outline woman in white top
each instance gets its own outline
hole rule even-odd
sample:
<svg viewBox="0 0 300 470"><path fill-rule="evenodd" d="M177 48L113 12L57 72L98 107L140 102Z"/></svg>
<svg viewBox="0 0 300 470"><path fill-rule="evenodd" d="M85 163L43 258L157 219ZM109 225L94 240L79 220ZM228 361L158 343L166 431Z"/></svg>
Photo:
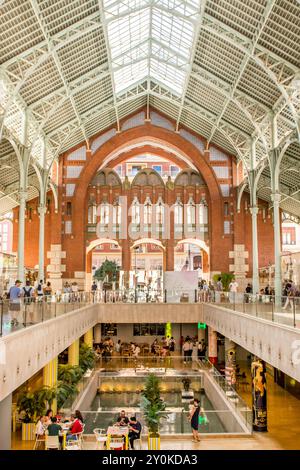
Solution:
<svg viewBox="0 0 300 470"><path fill-rule="evenodd" d="M43 436L45 433L46 426L45 422L45 418L44 416L40 416L38 422L36 424L35 432L36 436Z"/></svg>

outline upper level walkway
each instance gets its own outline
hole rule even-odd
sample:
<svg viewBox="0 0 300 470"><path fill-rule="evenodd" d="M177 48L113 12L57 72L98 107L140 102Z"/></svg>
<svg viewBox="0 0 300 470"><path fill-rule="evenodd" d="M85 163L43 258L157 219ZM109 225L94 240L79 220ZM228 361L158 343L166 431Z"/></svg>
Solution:
<svg viewBox="0 0 300 470"><path fill-rule="evenodd" d="M23 305L18 313L20 318L31 314L28 308L32 308L34 325L9 328L5 324L4 334L0 340L0 401L27 380L77 339L98 323L162 323L166 322L179 323L195 323L202 322L206 324L296 380L300 381L300 323L295 312L296 304L291 312L277 311L273 303L254 298L251 303L242 296L229 300L234 301L214 303L202 302L207 299L193 295L187 296L177 292L182 302L173 303L161 301L167 300L170 293L160 301L152 302L141 302L138 297L132 302L125 298L116 298L116 293L107 293L104 299L97 295L83 293L78 296L53 299L47 303L40 300L29 305ZM3 304L2 320L7 319Z"/></svg>

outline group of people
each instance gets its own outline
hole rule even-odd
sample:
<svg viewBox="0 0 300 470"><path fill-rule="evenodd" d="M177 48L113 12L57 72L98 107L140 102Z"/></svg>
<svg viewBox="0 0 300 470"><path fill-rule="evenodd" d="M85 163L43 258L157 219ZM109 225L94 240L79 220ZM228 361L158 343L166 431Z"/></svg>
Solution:
<svg viewBox="0 0 300 470"><path fill-rule="evenodd" d="M75 410L75 414L71 414L70 418L65 418L58 414L55 416L50 408L44 416L40 416L36 425L36 429L35 431L37 439L42 440L47 436L55 436L59 437L60 446L62 443L63 438L62 433L63 429L62 424L68 428L66 435L66 441L74 440L78 440L78 436L83 432L84 427L82 414L79 410Z"/></svg>
<svg viewBox="0 0 300 470"><path fill-rule="evenodd" d="M182 351L184 359L184 364L191 362L192 362L192 358L193 352L196 347L197 350L197 356L199 360L203 360L206 356L206 350L207 348L206 343L204 339L198 340L198 338L192 338L188 336L185 338L181 337L181 343Z"/></svg>
<svg viewBox="0 0 300 470"><path fill-rule="evenodd" d="M45 283L41 280L34 285L28 279L23 287L21 280L16 280L15 284L4 294L3 298L9 301L8 306L9 319L12 326L17 326L21 321L25 327L26 320L22 318L22 299L24 304L27 308L29 317L29 323L33 323L33 312L30 308L30 306L33 302L42 300L45 296L46 300L52 295L52 288L50 282Z"/></svg>
<svg viewBox="0 0 300 470"><path fill-rule="evenodd" d="M114 426L127 427L129 431L128 436L129 441L131 449L135 450L134 449L134 442L136 439L140 439L140 437L142 429L141 423L139 422L135 416L130 417L130 419L126 414L124 410L123 409L120 413Z"/></svg>

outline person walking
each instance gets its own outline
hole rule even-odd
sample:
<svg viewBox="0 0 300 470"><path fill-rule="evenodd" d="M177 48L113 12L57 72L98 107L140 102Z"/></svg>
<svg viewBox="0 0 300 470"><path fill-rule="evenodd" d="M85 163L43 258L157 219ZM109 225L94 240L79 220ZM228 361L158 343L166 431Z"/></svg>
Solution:
<svg viewBox="0 0 300 470"><path fill-rule="evenodd" d="M189 359L188 359L190 347L189 343L188 338L186 338L183 345L182 350L183 348L184 360L184 364L186 364L187 363Z"/></svg>
<svg viewBox="0 0 300 470"><path fill-rule="evenodd" d="M21 282L20 280L16 280L15 285L10 288L9 293L9 312L11 320L11 326L16 326L20 323L18 318L21 311L21 296L22 294L20 286L21 286Z"/></svg>

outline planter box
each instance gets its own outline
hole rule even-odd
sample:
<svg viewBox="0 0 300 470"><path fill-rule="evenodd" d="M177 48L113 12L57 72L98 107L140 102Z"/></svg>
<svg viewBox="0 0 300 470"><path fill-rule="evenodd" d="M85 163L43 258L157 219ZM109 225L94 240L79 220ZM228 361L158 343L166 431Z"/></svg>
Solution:
<svg viewBox="0 0 300 470"><path fill-rule="evenodd" d="M160 450L160 436L159 434L155 435L148 434L148 450Z"/></svg>
<svg viewBox="0 0 300 470"><path fill-rule="evenodd" d="M22 440L35 440L35 430L36 426L35 423L22 423Z"/></svg>

